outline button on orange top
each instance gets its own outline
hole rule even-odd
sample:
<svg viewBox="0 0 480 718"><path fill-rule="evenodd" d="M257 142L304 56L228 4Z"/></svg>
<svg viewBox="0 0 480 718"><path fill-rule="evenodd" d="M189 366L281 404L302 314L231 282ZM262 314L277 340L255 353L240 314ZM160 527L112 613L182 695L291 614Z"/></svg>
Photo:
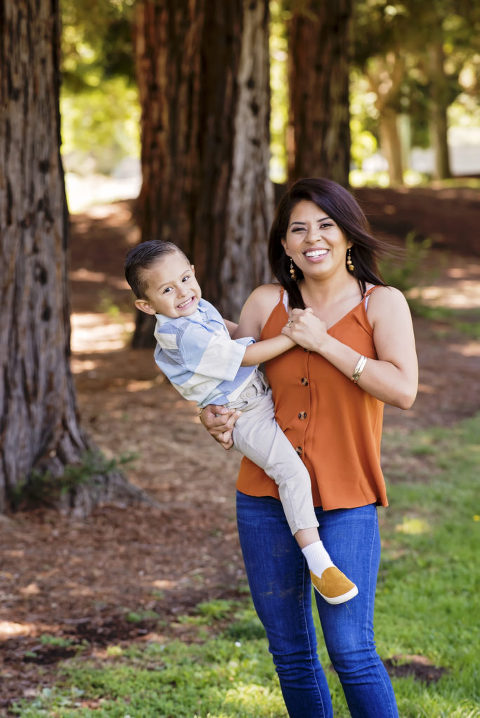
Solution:
<svg viewBox="0 0 480 718"><path fill-rule="evenodd" d="M266 363L266 372L273 394L277 421L309 470L312 481L312 492L315 505L321 506L326 510L361 506L373 503L388 505L384 480L380 464L380 449L383 415L383 403L368 394L316 352L304 352L299 346ZM376 358L372 328L368 320L364 299L328 330L329 334L367 357ZM238 491L255 496L278 496L277 485L258 467L245 457L241 464L237 485ZM289 318L284 304L281 300L273 310L262 331L261 340L278 335Z"/></svg>

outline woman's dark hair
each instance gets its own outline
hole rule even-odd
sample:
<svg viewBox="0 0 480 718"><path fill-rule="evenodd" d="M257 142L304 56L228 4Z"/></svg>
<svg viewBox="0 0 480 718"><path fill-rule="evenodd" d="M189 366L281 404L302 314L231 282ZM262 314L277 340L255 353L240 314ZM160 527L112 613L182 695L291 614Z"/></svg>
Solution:
<svg viewBox="0 0 480 718"><path fill-rule="evenodd" d="M125 277L136 297L141 299L146 297L146 293L148 289L148 284L144 276L143 270L147 268L159 259L176 252L184 256L186 260L190 263L184 252L174 244L170 242L155 240L149 240L140 243L131 249L128 253L125 260Z"/></svg>
<svg viewBox="0 0 480 718"><path fill-rule="evenodd" d="M324 211L330 218L334 220L349 241L353 243L351 250L352 262L355 268L353 274L360 283L362 294L366 292L366 283L385 285L379 274L378 259L384 247L381 241L372 236L368 222L362 210L350 192L334 181L323 178L307 178L296 181L286 192L278 205L270 232L268 252L270 265L274 275L288 293L289 303L292 308L306 308L297 282L304 278L301 271L295 264L296 281L292 280L289 270L290 266L290 258L286 255L282 242L286 235L292 211L296 204L303 200L311 201Z"/></svg>

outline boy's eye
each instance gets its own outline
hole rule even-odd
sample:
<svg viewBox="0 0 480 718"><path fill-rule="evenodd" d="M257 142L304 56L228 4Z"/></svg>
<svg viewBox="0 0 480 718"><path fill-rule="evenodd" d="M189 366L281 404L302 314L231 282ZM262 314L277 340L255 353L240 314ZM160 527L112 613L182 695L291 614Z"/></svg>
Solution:
<svg viewBox="0 0 480 718"><path fill-rule="evenodd" d="M185 282L189 280L190 279L190 275L185 275L182 279L183 282Z"/></svg>
<svg viewBox="0 0 480 718"><path fill-rule="evenodd" d="M169 293L172 289L171 287L166 287L164 288L162 293L165 294L165 293Z"/></svg>

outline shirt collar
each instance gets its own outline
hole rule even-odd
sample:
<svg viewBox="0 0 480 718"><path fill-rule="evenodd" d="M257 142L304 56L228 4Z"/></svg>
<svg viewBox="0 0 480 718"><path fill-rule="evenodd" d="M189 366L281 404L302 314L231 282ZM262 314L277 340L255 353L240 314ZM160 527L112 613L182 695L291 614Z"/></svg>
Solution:
<svg viewBox="0 0 480 718"><path fill-rule="evenodd" d="M186 319L196 321L204 321L203 317L210 318L208 309L208 305L206 304L202 298L201 298L195 312L187 317L182 317L172 318L159 313L155 314L158 326L161 326L171 321L174 321L178 319Z"/></svg>

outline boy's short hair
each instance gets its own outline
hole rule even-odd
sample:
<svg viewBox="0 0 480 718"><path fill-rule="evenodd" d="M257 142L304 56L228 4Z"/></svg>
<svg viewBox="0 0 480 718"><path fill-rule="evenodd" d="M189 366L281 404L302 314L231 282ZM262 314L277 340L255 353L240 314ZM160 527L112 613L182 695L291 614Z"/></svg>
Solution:
<svg viewBox="0 0 480 718"><path fill-rule="evenodd" d="M146 293L148 288L148 284L144 277L143 270L147 268L159 259L164 257L169 254L178 253L184 256L189 265L190 262L182 250L173 243L159 240L148 240L141 243L130 250L127 255L125 261L125 277L135 295L139 299L146 298Z"/></svg>

